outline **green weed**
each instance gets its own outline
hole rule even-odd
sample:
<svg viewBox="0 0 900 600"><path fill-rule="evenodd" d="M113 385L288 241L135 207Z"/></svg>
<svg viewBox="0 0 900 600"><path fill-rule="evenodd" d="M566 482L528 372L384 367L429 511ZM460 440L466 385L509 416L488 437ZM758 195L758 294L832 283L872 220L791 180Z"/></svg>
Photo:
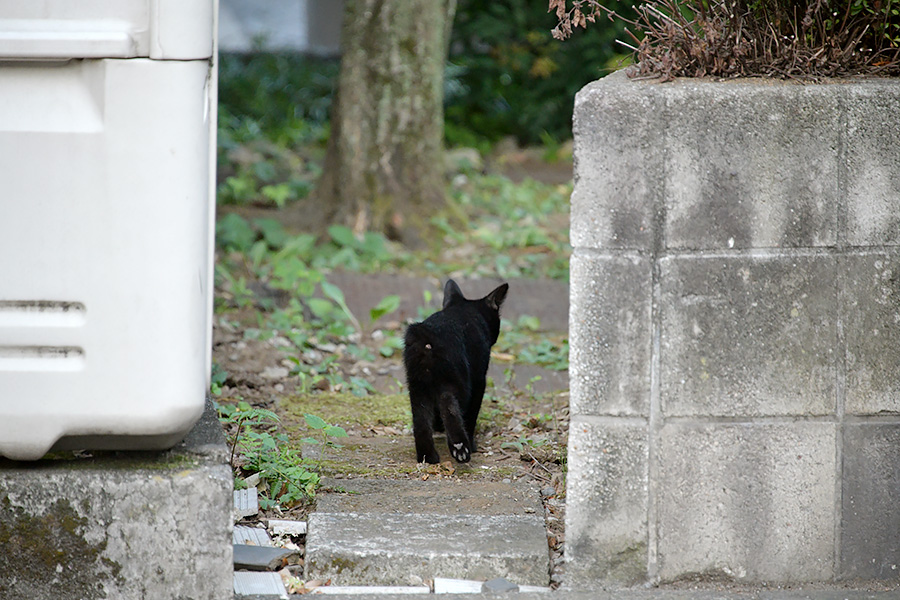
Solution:
<svg viewBox="0 0 900 600"><path fill-rule="evenodd" d="M235 476L236 489L241 487L245 474L257 474L264 484L260 491L259 503L264 510L278 505L289 506L314 497L320 478L289 444L288 435L274 432L274 427L280 420L273 411L251 406L248 402L240 401L236 404L214 403L220 420L229 432L230 460ZM335 437L347 434L340 428L329 425L319 418L309 414L310 419L317 419L326 425L321 426L325 436Z"/></svg>

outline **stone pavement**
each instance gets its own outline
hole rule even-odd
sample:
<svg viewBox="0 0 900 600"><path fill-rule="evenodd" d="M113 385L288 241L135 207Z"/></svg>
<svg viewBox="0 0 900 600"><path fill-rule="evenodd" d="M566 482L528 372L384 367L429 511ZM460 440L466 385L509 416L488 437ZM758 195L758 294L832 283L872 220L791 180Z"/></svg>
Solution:
<svg viewBox="0 0 900 600"><path fill-rule="evenodd" d="M547 585L548 561L546 534L538 491L523 483L398 480L328 479L318 498L317 511L309 516L305 579L331 580L331 585L314 589L309 594L347 600L370 600L437 593L449 586L445 577L484 581L500 576L520 585ZM854 590L851 581L841 585L812 584L789 589L762 586L746 587L713 583L679 584L680 589L647 587L618 590L558 590L494 593L452 593L454 600L471 600L499 596L515 600L897 600L900 592L865 582ZM449 582L458 590L477 588L478 582ZM234 600L262 600L278 596L240 595ZM461 532L477 532L461 541ZM429 592L428 580L434 580L434 592Z"/></svg>
<svg viewBox="0 0 900 600"><path fill-rule="evenodd" d="M318 500L316 513L310 514L306 544L306 579L331 580L333 585L418 585L435 577L486 580L501 576L522 585L545 586L549 584L549 555L542 507L537 489L513 483L400 480L330 480L324 487L344 489L345 493L322 493Z"/></svg>
<svg viewBox="0 0 900 600"><path fill-rule="evenodd" d="M871 592L847 590L820 590L814 591L792 590L762 590L738 592L730 591L667 590L647 589L648 590L590 591L569 591L565 590L542 593L538 592L476 593L453 594L448 596L454 600L483 600L487 598L502 598L510 600L895 600L899 597L898 592ZM382 600L396 597L401 594L328 594L327 597L333 600ZM240 600L271 600L272 596L240 596ZM305 598L309 595L294 595L293 599ZM423 593L412 597L424 597Z"/></svg>

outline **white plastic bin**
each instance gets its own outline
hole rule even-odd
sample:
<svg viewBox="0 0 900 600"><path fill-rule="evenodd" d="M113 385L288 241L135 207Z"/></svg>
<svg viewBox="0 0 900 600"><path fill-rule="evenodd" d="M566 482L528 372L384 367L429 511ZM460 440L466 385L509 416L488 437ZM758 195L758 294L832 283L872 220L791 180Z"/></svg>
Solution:
<svg viewBox="0 0 900 600"><path fill-rule="evenodd" d="M203 410L209 373L212 299L213 188L216 101L215 0L0 0L0 454L16 459L37 459L51 449L158 449L174 445L191 428Z"/></svg>

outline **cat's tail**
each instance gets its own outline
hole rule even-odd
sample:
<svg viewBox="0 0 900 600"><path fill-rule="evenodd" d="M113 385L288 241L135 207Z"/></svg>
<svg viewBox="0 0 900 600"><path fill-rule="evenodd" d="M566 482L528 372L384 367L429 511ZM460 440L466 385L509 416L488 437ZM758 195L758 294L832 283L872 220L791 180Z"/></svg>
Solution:
<svg viewBox="0 0 900 600"><path fill-rule="evenodd" d="M406 369L408 374L418 374L433 368L435 361L435 349L436 341L432 332L427 328L418 323L409 326L405 335L403 356Z"/></svg>

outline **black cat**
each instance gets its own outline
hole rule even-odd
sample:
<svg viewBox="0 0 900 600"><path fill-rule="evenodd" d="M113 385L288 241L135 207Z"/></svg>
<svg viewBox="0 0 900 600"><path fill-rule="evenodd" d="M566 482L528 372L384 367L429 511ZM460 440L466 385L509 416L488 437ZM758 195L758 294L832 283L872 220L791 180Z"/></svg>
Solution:
<svg viewBox="0 0 900 600"><path fill-rule="evenodd" d="M491 347L497 341L500 328L500 309L508 290L508 284L503 284L481 299L467 300L454 280L448 280L445 286L442 310L432 315L422 322L410 325L406 331L403 355L411 404L417 460L433 464L441 461L433 440L433 430L446 430L448 445L451 454L458 462L468 462L475 449L474 436L477 417L482 403Z"/></svg>

